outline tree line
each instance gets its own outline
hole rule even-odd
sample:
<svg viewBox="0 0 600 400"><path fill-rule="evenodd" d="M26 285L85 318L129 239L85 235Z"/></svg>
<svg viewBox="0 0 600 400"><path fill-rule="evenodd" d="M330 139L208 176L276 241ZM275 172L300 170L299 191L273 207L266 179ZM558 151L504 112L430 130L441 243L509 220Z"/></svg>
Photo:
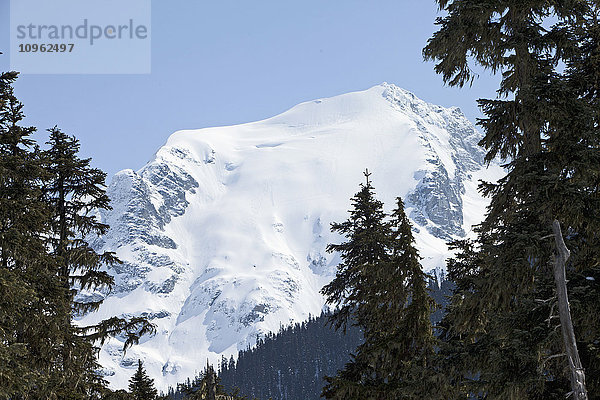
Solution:
<svg viewBox="0 0 600 400"><path fill-rule="evenodd" d="M239 351L237 357L223 358L217 367L218 381L227 393L245 394L251 398L280 400L293 399L318 399L324 383L324 377L333 374L350 360L350 355L362 340L362 334L359 328L350 327L346 333L333 330L326 326L328 314L323 312L319 317L310 316L308 320L283 327L277 332L270 332L258 339L256 345ZM174 389L169 390L168 395L171 400L179 400L185 398L185 394L191 387L198 386L199 378L194 381L186 382Z"/></svg>
<svg viewBox="0 0 600 400"><path fill-rule="evenodd" d="M342 330L336 330L328 324L330 313L323 312L320 316L310 318L302 323L296 323L281 329L276 333L270 333L259 340L255 346L239 352L237 358L222 359L218 372L222 385L232 393L237 389L241 393L261 399L285 400L302 399L318 399L322 392L326 376L333 376L348 363L356 349L364 340L361 328L351 323L347 326L346 333ZM429 289L439 308L431 319L434 325L439 322L446 295L451 292L451 284L447 281L442 281L441 286L435 281L429 281Z"/></svg>

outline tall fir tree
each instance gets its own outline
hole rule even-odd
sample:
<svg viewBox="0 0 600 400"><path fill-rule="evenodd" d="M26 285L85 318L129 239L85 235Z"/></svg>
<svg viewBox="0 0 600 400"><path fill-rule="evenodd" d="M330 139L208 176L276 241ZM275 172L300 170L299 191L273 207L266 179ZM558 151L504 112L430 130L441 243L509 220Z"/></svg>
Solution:
<svg viewBox="0 0 600 400"><path fill-rule="evenodd" d="M375 281L375 270L389 259L390 235L390 224L385 221L386 215L383 210L383 203L376 199L374 189L369 178L370 174L365 171L366 184L361 184L361 189L352 199L352 208L349 219L341 223L332 223L331 230L345 236L348 240L340 244L329 244L326 251L339 253L343 261L338 266L336 277L322 289L322 293L327 297L327 302L337 307L329 319L336 329L342 328L345 330L348 322L353 322L360 326L368 325L372 311L369 307L364 305L364 299L370 295L370 287Z"/></svg>
<svg viewBox="0 0 600 400"><path fill-rule="evenodd" d="M152 332L154 327L141 317L128 320L115 317L90 327L76 327L72 317L96 309L99 303L82 304L76 301L76 294L81 290L110 286L113 279L99 268L117 261L111 253L98 254L86 242L86 235L103 233L108 227L97 222L93 210L109 207L104 190L104 173L89 167L89 160L78 159L79 143L56 129L51 130L50 150L40 151L31 136L35 129L21 127L23 105L14 96L12 85L17 73L5 73L0 76L0 359L0 398L22 399L91 399L101 397L105 383L98 373L96 342L121 333L126 336L125 347L135 343L141 335Z"/></svg>
<svg viewBox="0 0 600 400"><path fill-rule="evenodd" d="M384 321L396 314L401 316L393 332L387 340L386 357L390 362L386 369L391 372L388 379L397 382L396 390L384 390L395 394L395 399L420 399L427 398L432 400L440 398L436 392L431 390L435 386L431 384L438 378L434 348L438 344L433 332L431 320L432 313L437 307L430 295L427 282L432 278L423 271L413 235L411 223L405 213L403 200L398 197L396 201L396 207L391 214L393 231L392 258L391 262L394 273L379 278L387 283L386 289L389 304L398 308L394 310L385 309L378 321ZM402 293L394 293L395 286L404 286L405 296L398 301L397 297Z"/></svg>
<svg viewBox="0 0 600 400"><path fill-rule="evenodd" d="M40 152L31 136L36 128L19 126L24 117L23 106L14 95L12 84L18 75L13 72L0 74L0 289L1 293L0 308L0 397L18 398L25 393L37 391L48 379L47 371L51 368L53 359L53 343L47 339L47 331L56 332L55 316L57 312L54 303L47 301L46 293L56 294L57 286L50 271L51 260L46 253L45 240L49 212L42 198L41 183L46 176L42 163Z"/></svg>
<svg viewBox="0 0 600 400"><path fill-rule="evenodd" d="M110 208L109 199L105 192L105 173L90 166L90 159L79 159L80 146L77 138L66 135L56 127L50 130L49 148L44 154L43 159L47 176L44 182L44 199L50 210L49 232L47 241L55 267L54 274L63 291L53 298L62 311L61 316L60 332L53 334L58 353L57 372L59 379L52 383L62 398L84 398L92 393L99 393L103 386L103 380L96 372L99 368L96 359L95 342L124 331L126 337L125 348L136 342L141 335L153 332L154 327L141 317L128 320L115 317L93 326L76 327L72 322L73 316L97 310L102 301L90 302L80 302L76 296L82 290L93 290L112 287L113 278L101 268L120 262L111 252L97 253L87 242L88 236L104 234L109 227L97 220L96 211Z"/></svg>
<svg viewBox="0 0 600 400"><path fill-rule="evenodd" d="M449 264L449 273L457 285L443 328L442 352L451 363L450 390L455 397L469 395L489 399L545 399L562 397L571 391L567 371L572 363L564 356L563 341L555 313L557 282L553 278L557 249L553 241L553 222L561 223L568 232L567 241L574 253L568 267L570 276L579 276L584 270L593 275L591 265L597 265L598 217L598 154L597 107L593 99L594 81L576 84L576 76L597 74L590 52L590 27L597 24L596 4L591 1L565 1L480 2L439 0L437 4L449 14L437 21L440 26L424 50L425 58L439 61L435 68L450 85L462 86L473 78L469 58L491 71L501 71L503 78L498 92L504 99L478 100L486 118L479 121L486 135L480 144L486 148L488 162L497 157L507 160L507 175L495 184L482 184L482 192L492 199L486 218L478 229L478 243L455 243L461 251ZM581 285L571 298L575 317L582 299L597 291L594 280L580 281ZM561 60L569 67L561 73ZM585 255L587 263L576 260ZM581 63L586 57L588 70Z"/></svg>
<svg viewBox="0 0 600 400"><path fill-rule="evenodd" d="M157 398L157 391L154 385L154 381L147 374L144 368L141 360L138 360L138 367L136 371L129 381L129 390L134 400L153 400Z"/></svg>
<svg viewBox="0 0 600 400"><path fill-rule="evenodd" d="M391 221L387 221L382 202L377 200L367 172L367 182L353 199L354 208L349 219L342 224L332 224L332 229L346 235L348 241L338 245L329 245L330 251L339 251L343 261L340 265L335 279L322 290L329 302L339 308L331 320L340 328L350 319L363 330L364 342L357 349L354 357L337 376L325 378L328 382L323 391L324 397L332 399L434 399L437 395L428 389L432 386L423 383L436 378L432 368L435 342L430 321L434 303L427 291L426 275L422 271L410 224L404 212L404 206L401 199L397 198L397 206L391 216Z"/></svg>

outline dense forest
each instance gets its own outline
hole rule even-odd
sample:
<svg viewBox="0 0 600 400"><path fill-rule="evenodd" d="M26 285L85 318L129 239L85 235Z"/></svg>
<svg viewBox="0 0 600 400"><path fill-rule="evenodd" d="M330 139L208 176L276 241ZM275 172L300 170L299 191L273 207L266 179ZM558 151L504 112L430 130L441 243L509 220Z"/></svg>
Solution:
<svg viewBox="0 0 600 400"><path fill-rule="evenodd" d="M322 389L324 376L334 373L350 360L350 355L361 342L362 336L361 330L353 326L345 333L326 328L327 315L322 315L302 323L298 323L281 330L275 334L269 334L258 342L256 347L239 352L237 361L231 360L227 363L223 362L220 367L219 377L223 386L231 391L237 388L241 393L261 399L295 399L299 398L318 399Z"/></svg>
<svg viewBox="0 0 600 400"><path fill-rule="evenodd" d="M334 331L326 326L328 316L324 314L318 317L312 317L307 321L282 328L278 333L271 333L259 340L256 346L239 352L237 359L223 359L218 370L221 385L230 393L238 391L253 398L266 399L318 399L324 383L323 377L334 373L350 360L350 355L361 342L361 330L351 326L346 335L340 331ZM170 399L182 399L182 389L170 393Z"/></svg>
<svg viewBox="0 0 600 400"><path fill-rule="evenodd" d="M280 400L305 399L319 399L323 388L325 376L333 375L351 360L351 355L362 341L362 333L359 327L349 325L346 332L334 329L328 324L329 314L324 313L316 317L310 317L308 321L284 327L277 333L271 333L259 340L256 346L239 352L236 361L233 357L228 360L224 358L218 367L219 382L228 393L242 393L252 398ZM444 280L440 286L432 281L430 285L431 295L441 307L431 316L434 325L440 321L447 297L451 292L451 282ZM177 400L184 398L183 390L171 389L168 394L170 399ZM187 382L181 387L193 387L193 382Z"/></svg>

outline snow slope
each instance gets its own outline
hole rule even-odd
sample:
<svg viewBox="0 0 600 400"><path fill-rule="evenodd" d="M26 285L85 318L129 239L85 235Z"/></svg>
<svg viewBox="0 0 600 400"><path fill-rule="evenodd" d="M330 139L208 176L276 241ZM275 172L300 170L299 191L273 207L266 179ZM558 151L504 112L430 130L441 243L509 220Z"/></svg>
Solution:
<svg viewBox="0 0 600 400"><path fill-rule="evenodd" d="M161 390L194 375L208 360L215 361L255 342L257 336L320 312L325 302L318 290L333 277L339 257L325 252L326 244L342 240L328 230L331 222L345 220L351 198L364 180L362 172L368 167L379 198L390 208L398 195L407 202L425 269L441 271L448 253L445 241L462 236L482 217L486 202L476 193L477 179L495 180L501 173L500 167L483 168L483 151L476 145L481 136L457 108L444 108L423 102L411 93L386 83L367 90L303 103L276 117L244 125L175 132L153 158L141 171L124 170L115 175L108 190L114 210L100 215L112 227L106 235L93 241L98 249L115 251L124 262L109 271L116 276L117 285L111 294L89 293L85 295L107 297L99 312L86 316L81 322L86 324L115 315L146 315L157 325L157 334L123 354L118 338L105 343L99 356L107 378L113 387L125 387L140 357Z"/></svg>

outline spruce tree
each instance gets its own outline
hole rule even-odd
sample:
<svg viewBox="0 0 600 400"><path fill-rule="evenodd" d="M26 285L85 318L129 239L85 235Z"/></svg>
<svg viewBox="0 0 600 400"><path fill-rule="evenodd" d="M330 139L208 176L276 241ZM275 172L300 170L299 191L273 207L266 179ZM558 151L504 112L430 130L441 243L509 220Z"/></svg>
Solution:
<svg viewBox="0 0 600 400"><path fill-rule="evenodd" d="M104 390L105 381L98 375L96 342L123 332L126 336L125 347L135 343L141 335L152 332L153 326L141 317L128 320L115 317L90 327L80 327L73 325L73 316L95 310L99 303L79 304L75 296L80 290L110 286L113 279L99 268L117 261L111 253L98 254L85 242L88 234L102 234L108 228L96 220L94 210L109 207L104 190L104 173L89 167L89 160L78 159L79 143L56 129L51 130L50 150L40 151L31 137L36 128L21 128L20 123L24 117L21 104L14 95L12 86L17 73L3 73L0 79L0 398L58 399L96 399Z"/></svg>
<svg viewBox="0 0 600 400"><path fill-rule="evenodd" d="M46 252L44 239L47 228L48 209L42 199L41 182L45 176L40 157L40 152L31 136L36 128L19 126L24 117L23 106L15 97L12 85L18 74L11 72L0 74L0 311L0 397L11 397L34 390L42 385L47 378L44 372L51 366L53 344L46 339L47 330L55 330L54 319L55 310L53 305L44 298L43 290L52 291L56 286L47 267L49 262Z"/></svg>
<svg viewBox="0 0 600 400"><path fill-rule="evenodd" d="M577 343L585 371L589 398L598 398L600 391L600 349L597 345L597 339L600 335L600 318L597 310L600 303L600 199L600 185L598 181L600 174L600 136L598 128L600 120L599 84L600 70L600 24L597 5L592 4L577 25L566 25L564 29L569 31L576 45L567 61L560 98L553 103L552 122L554 129L548 140L549 169L553 172L553 201L545 212L563 225L566 245L571 251L567 266L568 288Z"/></svg>
<svg viewBox="0 0 600 400"><path fill-rule="evenodd" d="M345 330L348 322L353 322L360 326L366 326L370 319L372 310L365 304L364 299L370 295L370 287L375 281L375 269L389 259L390 229L389 223L385 221L386 216L383 210L383 203L375 198L374 189L369 178L370 174L365 171L366 184L361 184L361 189L352 199L352 208L349 219L341 223L332 223L331 230L345 236L348 240L340 244L329 244L326 251L339 253L342 261L338 266L336 277L320 291L327 297L327 302L337 307L329 319L336 329L342 328Z"/></svg>
<svg viewBox="0 0 600 400"><path fill-rule="evenodd" d="M353 200L354 209L349 220L341 224L332 224L333 229L345 234L349 241L338 245L330 245L330 250L338 250L343 261L333 282L323 289L330 304L346 306L350 317L363 331L364 341L357 349L354 357L337 376L325 378L328 382L323 391L324 397L334 399L435 399L437 394L428 390L432 387L425 382L436 378L433 372L434 340L430 319L434 304L427 290L426 276L421 269L420 258L415 247L410 223L405 214L402 200L398 197L396 209L391 213L391 221L386 220L382 203L375 199L374 190L369 181L369 176L366 172L367 182ZM340 328L340 319L346 316L338 311L333 320Z"/></svg>
<svg viewBox="0 0 600 400"><path fill-rule="evenodd" d="M373 339L374 332L371 328L374 324L373 312L377 305L371 298L376 296L380 284L376 281L381 274L377 270L385 265L389 266L390 255L391 229L390 224L385 221L386 216L383 210L383 203L375 198L375 192L370 180L370 173L365 172L366 184L361 184L361 189L352 199L352 208L349 219L342 223L332 223L331 230L344 235L348 240L340 244L330 244L327 251L339 253L342 261L338 266L336 277L321 290L328 302L336 307L329 320L336 329L346 329L349 322L363 329L366 343ZM380 384L383 378L375 365L370 365L365 358L369 351L365 347L364 357L357 348L358 355L334 377L326 377L327 384L323 390L323 397L334 399L367 399L372 387Z"/></svg>
<svg viewBox="0 0 600 400"><path fill-rule="evenodd" d="M116 317L93 326L76 327L72 322L73 316L95 311L103 301L79 302L75 296L82 290L110 288L114 278L101 268L120 262L111 252L98 253L88 244L87 239L90 235L103 235L109 227L97 220L96 210L110 208L109 199L104 190L105 173L90 166L90 159L80 159L78 155L80 148L78 140L65 134L56 128L50 129L49 148L44 154L44 164L47 175L44 184L44 199L50 210L49 232L47 240L55 268L53 272L61 290L58 294L52 297L61 311L59 318L60 330L53 335L58 354L57 372L59 379L51 383L62 393L62 397L77 398L75 394L85 397L92 392L97 393L103 387L103 381L96 372L99 368L96 359L95 342L122 331L127 335L126 347L136 342L141 335L153 332L153 326L142 318L135 318L129 321Z"/></svg>
<svg viewBox="0 0 600 400"><path fill-rule="evenodd" d="M432 381L438 378L435 369L435 347L437 343L432 330L431 316L436 306L430 295L427 282L430 278L422 269L410 222L406 216L402 199L398 197L396 207L391 214L393 231L393 250L391 263L395 272L386 277L382 276L381 280L387 282L388 305L398 308L395 310L384 309L379 321L389 321L395 314L401 316L392 335L387 338L387 347L385 356L389 363L385 368L388 372L388 380L397 382L395 390L385 389L384 393L393 393L397 399L438 399L438 394L432 390ZM404 286L405 296L398 302L397 297L402 293L393 293L397 286Z"/></svg>
<svg viewBox="0 0 600 400"><path fill-rule="evenodd" d="M112 285L115 280L104 271L100 271L100 266L116 264L118 261L112 253L97 254L86 241L87 235L101 235L107 232L108 226L98 221L95 210L110 209L109 199L104 190L106 174L100 170L90 167L90 159L80 159L78 155L80 148L78 140L65 134L56 127L49 130L50 137L47 143L50 148L45 152L46 170L49 176L45 183L45 198L51 209L52 214L51 227L53 234L49 239L56 262L61 266L57 273L67 288L93 289ZM77 312L95 311L101 302L93 302L79 303L69 299Z"/></svg>
<svg viewBox="0 0 600 400"><path fill-rule="evenodd" d="M591 26L597 25L597 15L592 1L566 2L481 2L440 0L437 4L449 14L437 21L440 26L423 52L426 58L439 61L435 68L448 84L461 86L473 79L469 59L492 71L502 71L503 77L498 93L505 98L478 101L486 117L479 121L486 135L480 144L486 148L488 161L498 157L506 160L507 175L496 184L482 184L482 192L492 199L486 218L478 229L478 239L475 245L465 242L455 244L462 250L449 264L449 271L457 286L443 326L445 360L452 360L450 381L462 394L489 399L535 399L566 395L570 391L567 371L571 363L563 354L563 339L557 325L555 283L552 274L558 249L552 240L554 220L569 232L566 238L574 253L569 265L569 273L576 276L591 265L576 261L581 256L597 265L598 204L598 157L597 106L594 102L593 83L577 84L574 77L582 75L586 49L589 56ZM588 296L582 291L572 297L573 312L577 316L580 300ZM593 58L588 56L586 77L596 75ZM589 281L583 290L594 292L594 281ZM560 60L569 66L565 72L560 71Z"/></svg>
<svg viewBox="0 0 600 400"><path fill-rule="evenodd" d="M138 367L134 375L130 378L129 383L129 390L134 400L153 400L157 398L157 391L154 386L154 381L147 374L143 367L143 364L141 360L138 360Z"/></svg>

